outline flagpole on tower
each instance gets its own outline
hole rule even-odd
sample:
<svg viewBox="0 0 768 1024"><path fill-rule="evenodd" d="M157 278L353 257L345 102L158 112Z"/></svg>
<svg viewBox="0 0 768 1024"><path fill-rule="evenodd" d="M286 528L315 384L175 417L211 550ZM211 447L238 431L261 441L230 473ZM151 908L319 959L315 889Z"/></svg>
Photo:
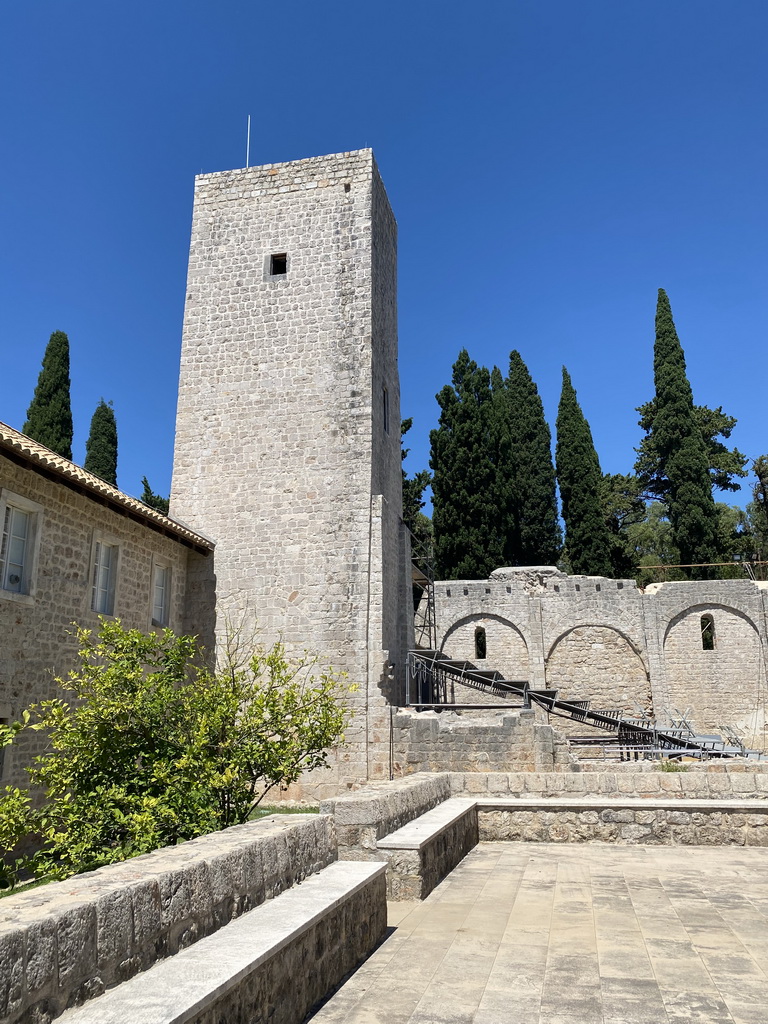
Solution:
<svg viewBox="0 0 768 1024"><path fill-rule="evenodd" d="M246 168L249 168L250 142L251 120L251 115L249 114L247 118L247 131L246 154Z"/></svg>

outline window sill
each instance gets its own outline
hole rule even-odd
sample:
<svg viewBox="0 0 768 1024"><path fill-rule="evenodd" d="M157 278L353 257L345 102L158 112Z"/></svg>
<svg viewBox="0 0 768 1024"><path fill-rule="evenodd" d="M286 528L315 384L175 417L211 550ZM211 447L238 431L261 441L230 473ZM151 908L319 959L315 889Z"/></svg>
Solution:
<svg viewBox="0 0 768 1024"><path fill-rule="evenodd" d="M0 589L0 600L3 599L8 600L14 603L30 606L35 605L35 597L31 594L26 594Z"/></svg>

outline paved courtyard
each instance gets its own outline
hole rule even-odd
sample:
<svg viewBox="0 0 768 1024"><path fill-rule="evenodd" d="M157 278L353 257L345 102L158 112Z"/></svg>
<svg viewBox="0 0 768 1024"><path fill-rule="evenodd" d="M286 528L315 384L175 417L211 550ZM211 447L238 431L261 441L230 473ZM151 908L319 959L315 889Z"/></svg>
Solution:
<svg viewBox="0 0 768 1024"><path fill-rule="evenodd" d="M390 903L390 933L385 942L313 1018L312 1024L598 1024L732 1024L768 1024L768 849L636 847L543 844L491 843L479 845L423 903Z"/></svg>

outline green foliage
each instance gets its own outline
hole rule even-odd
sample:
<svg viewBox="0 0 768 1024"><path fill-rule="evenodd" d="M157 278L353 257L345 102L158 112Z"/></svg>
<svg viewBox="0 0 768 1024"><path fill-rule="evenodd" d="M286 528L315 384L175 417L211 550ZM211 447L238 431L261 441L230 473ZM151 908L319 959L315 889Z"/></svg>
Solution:
<svg viewBox="0 0 768 1024"><path fill-rule="evenodd" d="M674 543L672 528L665 506L660 502L653 502L647 507L645 517L640 521L629 524L626 531L628 544L634 554L633 563L639 567L636 577L639 585L644 586L653 582L683 580L684 576L680 570L672 569L661 571L643 568L644 566L675 565L680 562L679 552Z"/></svg>
<svg viewBox="0 0 768 1024"><path fill-rule="evenodd" d="M551 452L551 434L544 416L543 405L536 386L519 352L511 351L509 373L502 388L496 388L497 451L498 485L503 490L497 497L497 507L506 513L500 526L503 537L503 557L499 565L551 565L557 562L562 541L558 518L554 465Z"/></svg>
<svg viewBox="0 0 768 1024"><path fill-rule="evenodd" d="M499 536L494 499L495 468L491 455L491 393L489 372L470 359L466 350L462 350L453 368L452 385L446 385L436 397L441 409L438 427L430 433L433 501L433 518L436 571L440 579L485 578L501 564L501 541Z"/></svg>
<svg viewBox="0 0 768 1024"><path fill-rule="evenodd" d="M557 431L556 461L565 531L565 544L571 571L577 574L611 576L613 571L610 555L612 545L604 515L602 500L603 478L589 425L583 414L567 370L563 366L563 382L556 427Z"/></svg>
<svg viewBox="0 0 768 1024"><path fill-rule="evenodd" d="M655 399L646 427L652 439L650 445L658 461L658 476L667 481L664 501L668 508L674 542L679 551L681 562L695 566L685 573L692 578L710 578L712 571L697 564L716 561L716 515L712 493L708 454L694 410L691 388L686 373L684 354L677 335L666 293L660 288L657 307L654 358ZM647 468L639 461L638 472L644 474L644 483L650 484Z"/></svg>
<svg viewBox="0 0 768 1024"><path fill-rule="evenodd" d="M656 770L664 772L685 772L689 770L689 766L677 760L669 759L665 759L658 762L655 766Z"/></svg>
<svg viewBox="0 0 768 1024"><path fill-rule="evenodd" d="M224 668L214 674L201 666L194 638L126 630L117 620L103 621L97 639L88 630L78 629L80 667L58 682L73 700L55 699L33 706L30 728L44 729L49 737L49 753L36 759L29 773L33 786L44 790L45 803L34 810L24 793L7 794L0 807L0 836L22 830L40 836L42 846L29 866L34 873L56 879L247 821L268 791L294 783L302 772L327 765L329 747L341 743L350 714L341 701L342 687L332 672L317 672L313 660L290 665L280 643L267 650L258 647L245 657L237 644L231 645Z"/></svg>
<svg viewBox="0 0 768 1024"><path fill-rule="evenodd" d="M16 787L6 786L0 793L0 872L0 890L15 888L27 868L28 858L19 851L20 845L28 839L30 834L30 817L32 802L28 793ZM21 721L7 725L0 723L0 749L10 746L15 738L30 722L30 714L25 710Z"/></svg>
<svg viewBox="0 0 768 1024"><path fill-rule="evenodd" d="M56 331L51 334L44 356L41 370L23 429L23 433L65 458L72 459L73 426L70 395L70 362L68 337L64 332Z"/></svg>
<svg viewBox="0 0 768 1024"><path fill-rule="evenodd" d="M735 478L744 478L747 474L746 466L747 458L737 449L728 449L718 438L729 438L737 420L725 414L720 406L714 410L704 406L693 406L694 416L706 450L712 486L720 490L739 491L740 485ZM647 432L640 444L635 469L642 481L645 497L667 501L669 493L669 481L665 473L653 429L657 408L656 398L637 408L640 415L639 425Z"/></svg>
<svg viewBox="0 0 768 1024"><path fill-rule="evenodd" d="M148 480L145 475L142 480L143 491L140 500L148 506L165 515L169 514L169 499L153 492L149 484Z"/></svg>
<svg viewBox="0 0 768 1024"><path fill-rule="evenodd" d="M646 505L641 495L641 485L638 478L631 474L603 474L601 489L601 502L604 520L608 530L610 544L609 555L615 578L632 578L635 574L636 558L628 533L630 527L642 523L646 517Z"/></svg>
<svg viewBox="0 0 768 1024"><path fill-rule="evenodd" d="M752 468L755 475L756 481L752 489L752 501L747 505L746 512L747 528L752 539L752 553L758 561L768 561L768 455L762 455L754 460ZM762 565L759 569L759 575L762 580L766 578L766 567Z"/></svg>
<svg viewBox="0 0 768 1024"><path fill-rule="evenodd" d="M84 469L92 473L113 486L117 487L117 467L118 443L116 421L111 401L108 405L102 398L96 408L91 421L89 437L86 442L86 454Z"/></svg>
<svg viewBox="0 0 768 1024"><path fill-rule="evenodd" d="M403 469L402 476L402 489L403 521L414 537L414 547L422 557L431 558L433 535L431 520L421 511L426 504L422 494L431 482L431 475L428 470L419 471L410 479ZM412 417L401 421L401 441L413 424ZM409 453L409 449L401 447L401 457L404 461Z"/></svg>

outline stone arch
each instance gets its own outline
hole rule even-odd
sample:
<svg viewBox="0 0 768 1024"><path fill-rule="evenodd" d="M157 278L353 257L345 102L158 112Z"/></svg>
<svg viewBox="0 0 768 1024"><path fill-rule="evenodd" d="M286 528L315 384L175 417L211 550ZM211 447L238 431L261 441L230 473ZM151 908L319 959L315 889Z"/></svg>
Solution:
<svg viewBox="0 0 768 1024"><path fill-rule="evenodd" d="M553 643L546 659L545 672L548 686L558 690L559 697L590 700L593 708L618 709L634 717L639 711L650 712L652 708L649 674L641 654L633 642L621 631L613 627L600 624L581 624L566 630ZM560 719L557 724L566 733L583 735L600 732L581 723L570 723Z"/></svg>
<svg viewBox="0 0 768 1024"><path fill-rule="evenodd" d="M469 660L481 668L494 669L513 680L527 680L529 676L529 664L528 645L521 631L514 623L500 615L482 612L462 617L450 626L443 638L440 649L454 658ZM488 694L480 691L467 691L462 687L462 695L455 695L458 702L488 702ZM482 660L476 659L476 632L479 628L485 630L486 658Z"/></svg>
<svg viewBox="0 0 768 1024"><path fill-rule="evenodd" d="M691 709L691 716L698 731L706 733L719 732L723 726L733 726L740 730L748 745L765 749L766 701L765 667L759 631L753 620L740 609L716 602L693 605L676 614L668 623L664 633L663 650L667 699L671 708ZM715 642L711 650L702 644L701 622L704 617L712 617Z"/></svg>

